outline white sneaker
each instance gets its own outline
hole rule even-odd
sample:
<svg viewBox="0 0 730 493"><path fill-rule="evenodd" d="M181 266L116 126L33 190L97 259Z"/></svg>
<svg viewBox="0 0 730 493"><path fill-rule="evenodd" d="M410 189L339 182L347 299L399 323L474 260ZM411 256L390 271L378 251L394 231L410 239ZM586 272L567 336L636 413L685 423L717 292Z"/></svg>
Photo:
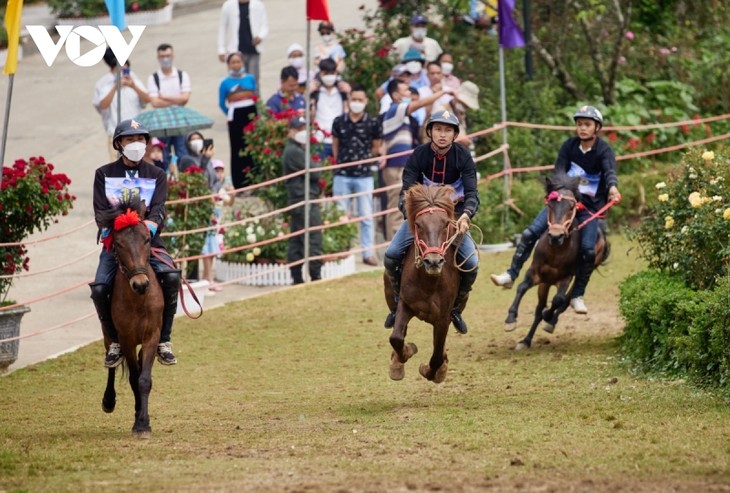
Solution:
<svg viewBox="0 0 730 493"><path fill-rule="evenodd" d="M123 356L121 352L121 347L119 343L115 342L111 342L105 359L104 366L107 368L114 368L120 365L123 360Z"/></svg>
<svg viewBox="0 0 730 493"><path fill-rule="evenodd" d="M582 296L571 299L570 304L574 311L578 314L587 314L588 310L585 304Z"/></svg>
<svg viewBox="0 0 730 493"><path fill-rule="evenodd" d="M510 274L507 272L498 275L494 274L490 276L492 281L495 285L500 286L506 289L509 289L513 287L514 281Z"/></svg>

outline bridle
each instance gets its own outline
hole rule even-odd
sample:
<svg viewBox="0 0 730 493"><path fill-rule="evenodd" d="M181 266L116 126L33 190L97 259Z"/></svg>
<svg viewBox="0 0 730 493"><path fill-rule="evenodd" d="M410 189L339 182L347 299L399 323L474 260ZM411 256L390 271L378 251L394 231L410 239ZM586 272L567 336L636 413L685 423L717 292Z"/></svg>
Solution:
<svg viewBox="0 0 730 493"><path fill-rule="evenodd" d="M113 250L113 254L119 268L128 280L137 275L148 275L148 270L146 266L142 266L129 269L119 260L118 250L115 245L115 247Z"/></svg>
<svg viewBox="0 0 730 493"><path fill-rule="evenodd" d="M551 210L548 206L548 212L547 223L550 230L561 232L567 236L571 230L578 210L582 208L582 204L575 199L575 197L560 194L558 191L552 191L547 196L545 201L548 205L551 201L555 201L559 202L564 200L571 203L571 212L570 217L565 220L561 223L557 224L551 221Z"/></svg>
<svg viewBox="0 0 730 493"><path fill-rule="evenodd" d="M424 257L429 254L434 253L439 255L445 257L448 249L453 243L457 237L457 233L453 221L449 221L447 228L447 239L439 246L430 246L424 241L420 239L417 228L414 220L414 242L416 246L415 253L415 263L417 268L422 266ZM427 213L431 214L438 213L442 213L448 216L448 212L444 209L439 207L429 207L420 211L416 214L416 218ZM449 234L453 227L455 231L453 235Z"/></svg>

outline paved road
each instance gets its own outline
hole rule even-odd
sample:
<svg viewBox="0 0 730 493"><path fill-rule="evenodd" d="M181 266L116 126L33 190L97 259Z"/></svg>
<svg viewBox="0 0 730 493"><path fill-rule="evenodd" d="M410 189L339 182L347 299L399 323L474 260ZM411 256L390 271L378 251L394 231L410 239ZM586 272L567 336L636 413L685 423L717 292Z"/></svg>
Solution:
<svg viewBox="0 0 730 493"><path fill-rule="evenodd" d="M92 196L93 171L107 160L105 136L100 118L91 105L94 83L107 71L103 63L91 68L76 67L62 52L52 67L48 68L39 54L31 54L21 61L15 79L5 161L6 165L17 158L41 155L72 179L71 191L77 198L74 211L37 238L68 231L93 219L91 202ZM225 66L217 61L215 44L219 15L218 6L203 3L198 6L201 10L192 14L189 5L175 12L188 11L184 16L176 13L171 24L147 27L130 59L133 70L144 80L157 68L154 48L164 41L175 46L175 65L191 73L193 90L189 106L213 118L216 125L205 133L219 143L216 156L228 163L226 119L217 106L217 90L219 82L226 74ZM286 59L286 48L293 42L306 43L305 0L265 0L271 29L261 61L262 95L271 95L278 87L278 74ZM21 340L19 359L9 370L18 369L100 339L99 323L92 317L57 330ZM79 318L94 311L87 287L81 287L45 301L34 303L22 322L21 335L33 333ZM27 301L81 282L93 276L96 266L96 254L64 269L17 280L11 291L12 299ZM95 227L87 227L60 239L29 246L31 273L44 271L88 253L95 248ZM369 9L375 9L376 0L330 1L333 19L337 30L362 26L361 11L353 7L363 4ZM212 298L206 298L206 307L261 294L265 289L232 286ZM21 24L51 22L40 8L29 10ZM8 77L0 77L0 96L4 104L8 86ZM316 23L312 23L313 38L317 36Z"/></svg>

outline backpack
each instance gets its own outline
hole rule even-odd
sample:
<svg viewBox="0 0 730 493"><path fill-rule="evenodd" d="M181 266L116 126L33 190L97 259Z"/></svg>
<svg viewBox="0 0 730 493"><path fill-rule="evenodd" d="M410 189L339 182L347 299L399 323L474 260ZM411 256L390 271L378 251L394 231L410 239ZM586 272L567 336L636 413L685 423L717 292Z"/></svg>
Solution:
<svg viewBox="0 0 730 493"><path fill-rule="evenodd" d="M160 87L160 80L158 72L154 72L153 75L154 81L157 87L159 93ZM179 69L178 70L180 89L182 85L183 75L183 71Z"/></svg>

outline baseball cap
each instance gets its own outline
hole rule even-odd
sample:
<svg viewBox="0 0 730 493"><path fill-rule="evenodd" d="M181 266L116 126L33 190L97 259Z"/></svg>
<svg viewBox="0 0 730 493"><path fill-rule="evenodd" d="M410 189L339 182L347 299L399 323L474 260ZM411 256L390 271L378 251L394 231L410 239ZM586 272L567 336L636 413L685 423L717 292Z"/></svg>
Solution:
<svg viewBox="0 0 730 493"><path fill-rule="evenodd" d="M225 165L221 160L217 159L212 159L211 162L214 169L225 169Z"/></svg>
<svg viewBox="0 0 730 493"><path fill-rule="evenodd" d="M150 145L153 147L160 147L158 148L163 149L165 148L165 144L158 138L157 137L153 137L150 142Z"/></svg>
<svg viewBox="0 0 730 493"><path fill-rule="evenodd" d="M411 17L410 24L413 25L426 25L428 24L428 20L424 15L418 14L416 14Z"/></svg>
<svg viewBox="0 0 730 493"><path fill-rule="evenodd" d="M422 52L416 49L410 49L402 56L401 62L404 63L411 61L415 61L424 62L425 58Z"/></svg>
<svg viewBox="0 0 730 493"><path fill-rule="evenodd" d="M290 120L289 124L289 128L294 129L300 128L306 126L306 119L301 116L295 116Z"/></svg>

